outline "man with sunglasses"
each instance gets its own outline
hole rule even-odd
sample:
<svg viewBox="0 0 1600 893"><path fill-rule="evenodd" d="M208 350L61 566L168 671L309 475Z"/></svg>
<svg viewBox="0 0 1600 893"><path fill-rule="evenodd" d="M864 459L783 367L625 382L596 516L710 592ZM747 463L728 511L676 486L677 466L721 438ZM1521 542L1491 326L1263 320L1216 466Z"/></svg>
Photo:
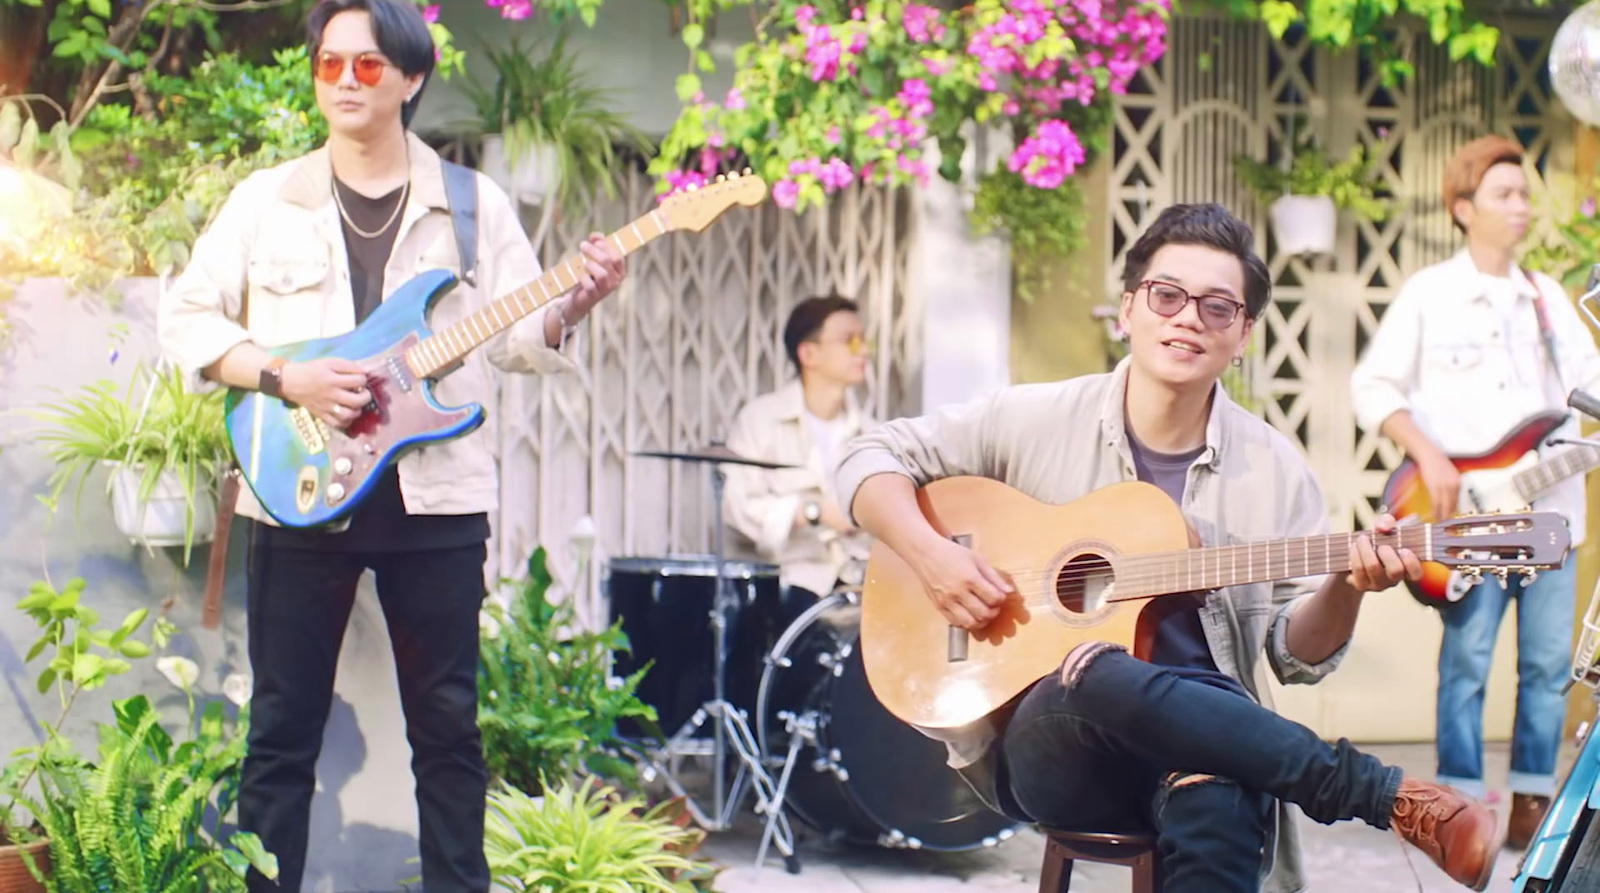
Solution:
<svg viewBox="0 0 1600 893"><path fill-rule="evenodd" d="M747 457L794 466L776 471L729 464L723 508L733 554L779 565L788 620L841 583L857 584L870 546L867 537L846 518L833 491L833 474L841 446L870 422L852 391L864 381L870 353L856 302L835 294L804 299L792 309L783 332L784 347L798 377L774 391L751 400L737 415L726 446Z"/></svg>
<svg viewBox="0 0 1600 893"><path fill-rule="evenodd" d="M307 408L332 427L344 427L370 399L361 365L338 359L280 365L262 348L349 332L397 288L427 269L460 271L463 280L431 310L432 326L441 329L539 277L540 267L508 196L481 174L474 174L478 265L462 271L441 158L407 129L436 62L427 22L410 0L324 0L311 10L307 23L317 102L330 127L327 143L306 156L253 175L235 189L159 309L159 334L164 349L199 387L221 384L261 390ZM415 779L423 888L431 893L480 893L490 887L483 842L487 776L477 724L478 625L490 514L497 506L499 481L489 432L482 431L410 453L383 476L347 525L324 531L276 527L244 489L237 510L253 520L248 564L248 650L253 678L251 722L238 802L241 828L257 833L280 866L276 883L252 871L246 882L252 891L298 891L303 880L314 779L341 646L360 576L371 569L391 640ZM620 254L596 233L581 247L587 272L573 291L508 328L437 383L443 404L493 403L495 371L556 373L568 370L572 329L625 275Z"/></svg>
<svg viewBox="0 0 1600 893"><path fill-rule="evenodd" d="M1088 832L1147 831L1157 835L1165 893L1293 892L1305 888L1291 803L1322 823L1355 818L1396 831L1461 883L1482 891L1495 862L1495 820L1486 807L1442 785L1411 778L1342 740L1334 745L1270 710L1267 668L1285 683L1314 683L1334 670L1348 647L1363 596L1422 572L1416 555L1361 536L1351 545L1350 573L1154 599L1143 609L1144 661L1108 642L1086 643L1010 704L948 739L951 763L990 807L1023 821ZM980 630L1016 590L978 554L935 531L918 507L916 487L963 474L995 478L1045 503L1065 504L1118 481L1141 479L1160 486L1180 505L1202 545L1314 535L1327 530L1328 510L1310 467L1289 439L1229 400L1218 379L1246 350L1255 321L1270 301L1270 277L1248 226L1215 204L1168 207L1126 254L1120 315L1131 353L1113 372L1024 386L918 418L889 421L845 446L836 489L853 518L918 572L936 609L952 625ZM1377 529L1392 532L1395 519L1383 517Z"/></svg>

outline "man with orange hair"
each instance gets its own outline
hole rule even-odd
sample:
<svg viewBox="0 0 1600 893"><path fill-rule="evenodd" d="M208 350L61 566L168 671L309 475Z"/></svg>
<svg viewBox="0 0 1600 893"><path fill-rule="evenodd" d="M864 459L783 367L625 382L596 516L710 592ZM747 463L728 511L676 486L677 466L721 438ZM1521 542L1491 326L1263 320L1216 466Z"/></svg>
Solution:
<svg viewBox="0 0 1600 893"><path fill-rule="evenodd" d="M1486 452L1532 414L1546 410L1565 411L1570 388L1591 388L1600 378L1600 357L1592 337L1558 283L1547 275L1527 271L1515 262L1517 247L1528 232L1531 213L1522 147L1506 137L1491 134L1468 143L1450 160L1443 177L1443 202L1466 244L1454 257L1416 272L1398 291L1351 380L1357 423L1391 438L1416 464L1438 515L1454 514L1460 505L1461 476L1450 457ZM1565 712L1563 693L1573 636L1575 562L1539 575L1536 581L1487 579L1443 611L1437 704L1437 774L1440 781L1484 799L1482 729L1484 697L1498 627L1509 603L1517 602L1518 690L1509 779L1513 800L1507 841L1514 849L1525 847L1548 809ZM1569 520L1574 548L1584 539L1584 481L1567 478L1533 507L1560 512ZM1555 437L1577 437L1577 420L1570 417Z"/></svg>

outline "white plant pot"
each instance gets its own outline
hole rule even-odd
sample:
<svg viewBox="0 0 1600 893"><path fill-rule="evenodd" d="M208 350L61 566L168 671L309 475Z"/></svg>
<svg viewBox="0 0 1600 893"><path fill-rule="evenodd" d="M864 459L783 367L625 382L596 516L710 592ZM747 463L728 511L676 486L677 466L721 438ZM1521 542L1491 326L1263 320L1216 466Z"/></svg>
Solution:
<svg viewBox="0 0 1600 893"><path fill-rule="evenodd" d="M184 546L188 506L180 478L176 472L169 470L162 473L147 503L141 504L138 496L143 469L112 463L110 484L114 518L119 530L136 545L159 546ZM216 496L209 487L200 486L194 496L193 544L209 543L214 536L216 524Z"/></svg>
<svg viewBox="0 0 1600 893"><path fill-rule="evenodd" d="M1329 196L1309 196L1287 195L1275 200L1269 210L1279 251L1287 254L1330 253L1335 249L1337 230L1337 208Z"/></svg>
<svg viewBox="0 0 1600 893"><path fill-rule="evenodd" d="M558 154L554 145L540 143L529 147L513 168L508 161L508 154L503 136L499 134L484 135L480 164L482 171L505 190L514 199L529 203L538 203L556 191L560 176Z"/></svg>

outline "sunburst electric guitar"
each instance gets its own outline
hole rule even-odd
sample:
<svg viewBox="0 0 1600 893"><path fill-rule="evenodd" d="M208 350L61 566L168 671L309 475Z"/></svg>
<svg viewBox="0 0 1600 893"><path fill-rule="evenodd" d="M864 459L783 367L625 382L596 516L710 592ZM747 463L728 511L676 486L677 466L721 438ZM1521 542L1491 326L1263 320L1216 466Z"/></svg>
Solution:
<svg viewBox="0 0 1600 893"><path fill-rule="evenodd" d="M1087 641L1113 641L1146 658L1152 627L1140 622L1142 606L1157 596L1348 571L1352 534L1335 534L1192 549L1188 526L1177 505L1158 488L1141 482L1118 483L1064 505L1047 505L989 478L959 477L934 482L917 491L922 513L939 533L971 547L1012 583L1015 591L994 621L971 633L950 625L934 607L916 573L881 542L874 545L864 580L860 643L869 684L887 711L935 736L989 715L1056 668L1073 647ZM1376 539L1414 549L1419 557L1480 573L1530 572L1562 566L1570 550L1570 532L1558 513L1539 512L1456 518L1441 524L1412 524Z"/></svg>
<svg viewBox="0 0 1600 893"><path fill-rule="evenodd" d="M1548 411L1529 416L1492 448L1477 455L1449 457L1462 476L1456 512L1480 514L1521 510L1568 478L1585 473L1600 466L1600 446L1575 447L1541 459L1537 451L1542 441L1569 417L1565 412ZM1397 518L1435 519L1433 504L1415 463L1407 458L1391 473L1381 495L1385 509ZM1475 581L1439 562L1427 562L1421 579L1405 583L1415 600L1432 607L1446 609L1460 600Z"/></svg>
<svg viewBox="0 0 1600 893"><path fill-rule="evenodd" d="M559 264L536 280L493 302L445 330L435 333L427 325L428 310L458 281L450 271L432 270L414 277L389 296L360 326L345 335L276 347L267 352L294 362L336 357L357 361L364 367L372 399L355 420L342 430L331 429L307 410L253 390L233 389L226 400L226 424L234 456L244 479L267 513L286 527L305 528L329 525L349 515L370 493L379 475L408 451L472 432L486 419L480 403L445 408L433 397L433 382L492 337L577 285L582 274L581 256ZM760 176L724 176L714 184L674 196L607 237L625 256L674 230L701 231L734 205L753 206L764 200L768 189Z"/></svg>

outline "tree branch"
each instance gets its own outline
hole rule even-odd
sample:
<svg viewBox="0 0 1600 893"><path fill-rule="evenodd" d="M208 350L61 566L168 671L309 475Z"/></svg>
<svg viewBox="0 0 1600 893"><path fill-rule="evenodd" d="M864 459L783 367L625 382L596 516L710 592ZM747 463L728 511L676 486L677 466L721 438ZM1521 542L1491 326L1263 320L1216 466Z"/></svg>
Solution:
<svg viewBox="0 0 1600 893"><path fill-rule="evenodd" d="M115 78L121 73L122 67L118 61L110 60L97 79L93 68L86 67L75 92L69 128L75 129L81 124L87 114L111 86ZM123 7L122 15L110 30L105 43L124 53L134 40L150 15L170 0L150 0L137 7Z"/></svg>

